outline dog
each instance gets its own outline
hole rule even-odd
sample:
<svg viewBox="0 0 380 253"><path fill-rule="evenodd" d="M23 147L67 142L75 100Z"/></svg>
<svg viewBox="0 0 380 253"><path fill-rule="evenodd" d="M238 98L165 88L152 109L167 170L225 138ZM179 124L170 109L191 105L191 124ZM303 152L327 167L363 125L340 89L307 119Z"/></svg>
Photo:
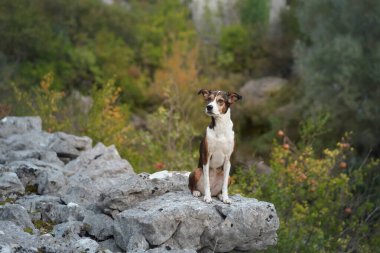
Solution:
<svg viewBox="0 0 380 253"><path fill-rule="evenodd" d="M193 171L189 176L189 188L193 196L198 197L204 194L204 201L208 203L212 202L212 197L217 196L223 202L227 204L231 203L228 194L228 187L231 181L229 174L231 165L230 158L234 148L234 138L233 123L231 119L231 105L242 98L242 96L234 92L219 91L202 89L197 94L202 94L206 102L205 113L211 117L211 122L206 130L206 134L200 144L198 168Z"/></svg>

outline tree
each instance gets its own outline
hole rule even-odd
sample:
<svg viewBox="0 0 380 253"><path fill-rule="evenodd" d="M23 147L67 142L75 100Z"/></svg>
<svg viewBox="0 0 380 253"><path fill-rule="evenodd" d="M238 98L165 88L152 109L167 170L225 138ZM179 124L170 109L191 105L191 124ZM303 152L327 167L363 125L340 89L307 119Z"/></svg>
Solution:
<svg viewBox="0 0 380 253"><path fill-rule="evenodd" d="M295 63L297 72L301 79L302 86L305 92L303 102L305 106L305 113L313 115L322 111L329 112L333 119L331 127L335 136L347 130L354 130L355 134L354 141L361 153L367 153L366 149L374 149L377 153L380 152L380 141L378 137L380 133L378 125L380 121L380 110L378 104L380 100L380 43L378 39L380 35L380 2L371 0L356 1L352 0L305 0L299 1L297 11L301 32L305 35L305 39L295 47Z"/></svg>

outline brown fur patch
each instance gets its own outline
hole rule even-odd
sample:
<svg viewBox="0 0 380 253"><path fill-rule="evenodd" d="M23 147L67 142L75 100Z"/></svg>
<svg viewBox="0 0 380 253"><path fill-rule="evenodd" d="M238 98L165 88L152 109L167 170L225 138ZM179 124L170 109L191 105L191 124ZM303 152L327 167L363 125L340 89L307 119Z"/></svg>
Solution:
<svg viewBox="0 0 380 253"><path fill-rule="evenodd" d="M228 105L227 100L225 96L225 95L220 94L216 96L216 100L218 107L220 113L222 114L226 113L228 109Z"/></svg>
<svg viewBox="0 0 380 253"><path fill-rule="evenodd" d="M232 104L237 101L243 98L242 97L242 96L234 92L228 92L227 94L228 98L228 102L231 104Z"/></svg>
<svg viewBox="0 0 380 253"><path fill-rule="evenodd" d="M198 168L203 168L203 165L207 164L208 158L208 146L207 139L208 138L204 137L200 145L199 153L200 153L199 159Z"/></svg>
<svg viewBox="0 0 380 253"><path fill-rule="evenodd" d="M202 175L202 170L200 168L196 168L190 175L189 178L189 182L188 186L191 192L192 194L194 190L197 190L197 184L200 179Z"/></svg>

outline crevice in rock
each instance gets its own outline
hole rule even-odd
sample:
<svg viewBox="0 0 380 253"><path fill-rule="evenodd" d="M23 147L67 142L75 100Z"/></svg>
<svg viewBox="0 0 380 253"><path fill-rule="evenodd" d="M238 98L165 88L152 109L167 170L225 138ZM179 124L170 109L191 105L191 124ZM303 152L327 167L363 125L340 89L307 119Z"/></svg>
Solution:
<svg viewBox="0 0 380 253"><path fill-rule="evenodd" d="M63 152L57 152L57 156L60 160L62 158L64 159L68 159L66 158L73 160L77 158L79 156L77 155L72 154Z"/></svg>
<svg viewBox="0 0 380 253"><path fill-rule="evenodd" d="M227 218L227 214L226 216L221 210L220 211L218 207L215 207L215 209L222 219L224 220Z"/></svg>
<svg viewBox="0 0 380 253"><path fill-rule="evenodd" d="M94 159L95 160L101 157L102 155L103 154L99 154L95 156Z"/></svg>

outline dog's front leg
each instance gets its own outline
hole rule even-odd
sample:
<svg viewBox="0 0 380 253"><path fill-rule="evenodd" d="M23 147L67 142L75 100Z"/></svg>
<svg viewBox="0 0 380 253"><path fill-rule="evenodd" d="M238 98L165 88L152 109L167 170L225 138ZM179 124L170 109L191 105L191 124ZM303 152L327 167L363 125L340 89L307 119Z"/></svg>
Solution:
<svg viewBox="0 0 380 253"><path fill-rule="evenodd" d="M231 202L228 195L228 190L229 176L231 164L230 161L230 157L226 156L225 161L223 166L224 174L222 190L221 202L222 201L227 204L230 204Z"/></svg>
<svg viewBox="0 0 380 253"><path fill-rule="evenodd" d="M209 154L207 161L207 163L203 165L203 169L204 187L204 195L205 193L204 200L207 204L208 203L212 202L210 186L209 173L210 156L211 157Z"/></svg>

